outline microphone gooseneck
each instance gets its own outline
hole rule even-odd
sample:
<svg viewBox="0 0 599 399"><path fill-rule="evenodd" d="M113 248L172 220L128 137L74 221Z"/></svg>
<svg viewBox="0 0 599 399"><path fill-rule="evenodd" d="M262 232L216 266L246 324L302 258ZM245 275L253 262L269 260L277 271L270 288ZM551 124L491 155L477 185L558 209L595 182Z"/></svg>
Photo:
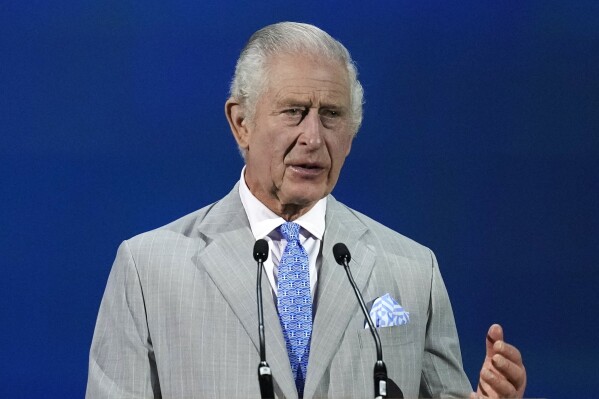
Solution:
<svg viewBox="0 0 599 399"><path fill-rule="evenodd" d="M339 265L343 266L366 319L375 342L377 359L374 368L374 381L375 399L382 398L386 398L387 394L387 372L385 364L383 360L380 338L367 309L362 296L354 280L349 267L349 262L351 259L351 255L346 245L342 243L338 243L333 246L333 254L336 261Z"/></svg>
<svg viewBox="0 0 599 399"><path fill-rule="evenodd" d="M266 361L264 325L261 282L263 263L268 258L269 248L267 241L263 239L259 239L255 243L253 250L253 256L257 264L257 283L256 290L258 309L259 341L260 347L260 362L258 368L258 374L261 397L264 399L274 399L274 394L272 378L272 373L270 367Z"/></svg>

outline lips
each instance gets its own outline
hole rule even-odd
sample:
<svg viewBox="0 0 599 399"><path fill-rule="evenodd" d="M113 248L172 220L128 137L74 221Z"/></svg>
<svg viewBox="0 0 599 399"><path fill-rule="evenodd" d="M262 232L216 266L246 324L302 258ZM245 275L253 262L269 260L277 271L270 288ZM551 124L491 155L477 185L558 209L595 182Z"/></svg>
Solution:
<svg viewBox="0 0 599 399"><path fill-rule="evenodd" d="M298 165L293 165L293 166L306 169L321 169L323 168L318 165L314 164L296 164Z"/></svg>
<svg viewBox="0 0 599 399"><path fill-rule="evenodd" d="M309 176L313 176L319 174L325 169L323 165L319 163L295 163L288 165L293 171L302 175Z"/></svg>

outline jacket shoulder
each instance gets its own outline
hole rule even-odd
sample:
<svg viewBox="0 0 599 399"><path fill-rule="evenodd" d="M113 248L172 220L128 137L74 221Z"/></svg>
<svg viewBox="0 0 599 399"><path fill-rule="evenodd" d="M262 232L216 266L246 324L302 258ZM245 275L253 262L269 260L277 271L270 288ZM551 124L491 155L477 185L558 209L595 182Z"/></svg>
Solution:
<svg viewBox="0 0 599 399"><path fill-rule="evenodd" d="M336 204L342 207L365 226L368 228L371 239L387 253L414 259L430 261L432 252L428 247L396 231L360 212L342 203L338 202Z"/></svg>
<svg viewBox="0 0 599 399"><path fill-rule="evenodd" d="M238 219L244 214L238 192L238 185L236 184L230 192L223 198L204 207L177 219L163 226L135 236L127 241L131 244L141 240L144 241L150 238L154 239L158 237L162 238L175 237L179 239L193 239L202 238L204 230L213 232L228 228L231 226L237 226L243 222Z"/></svg>
<svg viewBox="0 0 599 399"><path fill-rule="evenodd" d="M200 225L209 213L210 211L218 202L215 202L179 218L162 226L136 235L127 240L130 244L130 245L142 240L146 240L149 238L176 236L183 238L192 238L199 235L199 231L196 227Z"/></svg>

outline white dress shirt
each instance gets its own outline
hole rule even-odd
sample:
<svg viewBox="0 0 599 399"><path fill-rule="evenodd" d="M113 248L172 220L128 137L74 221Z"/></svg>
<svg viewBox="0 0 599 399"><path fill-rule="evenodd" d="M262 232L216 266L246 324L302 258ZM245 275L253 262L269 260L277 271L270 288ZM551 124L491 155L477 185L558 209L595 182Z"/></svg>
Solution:
<svg viewBox="0 0 599 399"><path fill-rule="evenodd" d="M256 240L263 238L268 242L270 251L268 259L264 263L264 267L274 294L275 299L277 294L277 284L278 264L287 242L277 228L287 221L269 209L250 192L244 178L245 166L241 173L239 188L240 198L248 218L252 234ZM317 202L309 211L297 219L292 221L300 225L300 242L309 256L309 267L311 294L314 301L318 274L322 261L321 246L325 228L326 197Z"/></svg>

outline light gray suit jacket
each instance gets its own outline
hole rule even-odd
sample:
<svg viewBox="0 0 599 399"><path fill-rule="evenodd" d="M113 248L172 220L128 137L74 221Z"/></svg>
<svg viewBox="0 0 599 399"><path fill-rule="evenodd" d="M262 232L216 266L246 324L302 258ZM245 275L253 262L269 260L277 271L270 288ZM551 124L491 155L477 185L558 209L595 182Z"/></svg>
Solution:
<svg viewBox="0 0 599 399"><path fill-rule="evenodd" d="M259 361L256 290L256 265L252 255L254 240L236 186L225 198L159 229L142 234L122 243L112 269L100 308L90 354L87 398L260 398L257 371ZM434 256L431 251L338 202L331 195L327 201L326 226L322 247L323 262L319 273L315 315L304 397L373 398L374 343L344 271L333 259L332 248L336 242L345 242L352 254L351 269L357 284L367 303L389 292L410 314L409 324L379 329L390 382L397 385L406 397L468 396L471 388L462 368L458 339L449 300ZM297 398L284 340L268 280L263 278L266 355L273 372L275 395L279 398Z"/></svg>

